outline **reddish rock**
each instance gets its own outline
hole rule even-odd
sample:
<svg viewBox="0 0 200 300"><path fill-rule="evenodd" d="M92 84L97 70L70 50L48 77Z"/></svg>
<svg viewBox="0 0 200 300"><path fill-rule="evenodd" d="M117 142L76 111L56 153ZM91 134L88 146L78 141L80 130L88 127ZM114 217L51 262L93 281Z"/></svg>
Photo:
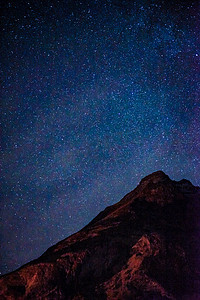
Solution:
<svg viewBox="0 0 200 300"><path fill-rule="evenodd" d="M163 171L158 171L144 178L136 188L115 205L108 207L79 232L69 237L50 248L39 258L25 265L16 271L1 277L0 282L0 299L67 299L71 300L94 299L124 300L139 299L154 300L165 299L176 299L195 300L200 299L200 249L199 245L200 231L200 188L193 186L188 180L172 181Z"/></svg>

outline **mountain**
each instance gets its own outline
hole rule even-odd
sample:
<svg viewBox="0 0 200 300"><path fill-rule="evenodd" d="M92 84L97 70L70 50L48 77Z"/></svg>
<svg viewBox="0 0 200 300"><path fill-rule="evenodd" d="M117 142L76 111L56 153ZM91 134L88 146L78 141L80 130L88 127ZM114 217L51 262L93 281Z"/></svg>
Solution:
<svg viewBox="0 0 200 300"><path fill-rule="evenodd" d="M158 171L142 179L139 185L119 202L107 208L98 215L83 229L48 249L41 257L23 266L19 269L9 274L2 276L0 280L0 299L68 299L72 300L93 299L125 300L138 299L154 300L165 299L175 299L196 300L200 298L200 188L193 186L189 180L173 181L162 171Z"/></svg>

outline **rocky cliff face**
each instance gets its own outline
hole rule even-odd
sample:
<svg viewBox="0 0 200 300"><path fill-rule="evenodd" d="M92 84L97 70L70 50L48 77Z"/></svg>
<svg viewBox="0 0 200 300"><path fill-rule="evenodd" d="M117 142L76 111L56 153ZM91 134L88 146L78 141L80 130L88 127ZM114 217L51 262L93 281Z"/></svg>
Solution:
<svg viewBox="0 0 200 300"><path fill-rule="evenodd" d="M68 299L72 300L89 299L107 299L111 300L124 299L176 299L195 300L200 299L200 189L193 186L188 180L182 180L178 182L170 180L161 170L143 178L137 188L125 196L120 202L108 207L79 232L69 237L50 248L39 258L0 279L0 299Z"/></svg>

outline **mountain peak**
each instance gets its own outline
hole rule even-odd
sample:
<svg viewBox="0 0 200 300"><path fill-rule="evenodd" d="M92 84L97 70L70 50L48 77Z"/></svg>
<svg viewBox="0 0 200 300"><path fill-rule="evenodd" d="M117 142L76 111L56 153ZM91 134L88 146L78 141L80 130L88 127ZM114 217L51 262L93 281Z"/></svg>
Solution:
<svg viewBox="0 0 200 300"><path fill-rule="evenodd" d="M150 182L155 183L164 181L169 180L170 180L169 176L164 173L164 172L160 170L158 171L151 173L153 174L148 175L141 180L140 184L142 184L146 182Z"/></svg>
<svg viewBox="0 0 200 300"><path fill-rule="evenodd" d="M138 186L117 203L107 208L96 217L83 229L48 249L40 258L31 262L12 273L3 276L0 280L0 298L5 299L60 299L75 300L98 299L113 300L130 299L145 300L160 299L168 300L183 299L200 299L200 275L199 271L200 257L199 241L200 197L199 188L194 187L189 181L184 179L178 182L171 180L163 171L157 171L143 178Z"/></svg>

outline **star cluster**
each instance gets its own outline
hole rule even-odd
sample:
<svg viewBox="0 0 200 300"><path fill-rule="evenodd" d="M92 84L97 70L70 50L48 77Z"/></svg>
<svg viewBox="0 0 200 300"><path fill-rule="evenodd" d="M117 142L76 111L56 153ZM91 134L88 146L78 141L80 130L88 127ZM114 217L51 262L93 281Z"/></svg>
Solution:
<svg viewBox="0 0 200 300"><path fill-rule="evenodd" d="M1 245L1 272L6 273L37 257L50 246L86 225L99 211L116 202L136 186L142 177L160 169L176 180L186 178L196 185L200 185L200 111L199 88L200 77L199 62L200 54L199 43L199 12L198 1L177 1L173 4L163 1L120 1L116 0L72 1L20 1L5 1L2 17L3 31L1 47L2 59L2 152Z"/></svg>

